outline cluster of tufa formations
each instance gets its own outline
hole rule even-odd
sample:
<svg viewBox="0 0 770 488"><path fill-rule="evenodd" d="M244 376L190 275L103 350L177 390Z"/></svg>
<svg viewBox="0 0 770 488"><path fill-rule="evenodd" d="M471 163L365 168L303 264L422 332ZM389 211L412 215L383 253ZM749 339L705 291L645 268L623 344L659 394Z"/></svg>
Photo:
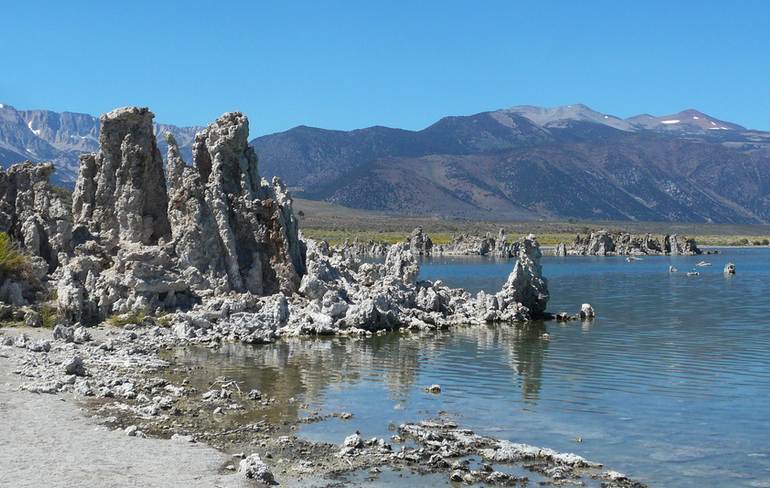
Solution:
<svg viewBox="0 0 770 488"><path fill-rule="evenodd" d="M167 134L166 168L153 132L153 114L146 108L120 108L102 116L98 152L81 156L80 170L71 201L48 183L53 166L25 163L0 173L0 230L5 230L30 258L32 272L25 277L3 276L0 299L14 306L33 305L44 296L54 297L61 325L95 325L115 315L142 312L153 316L162 313L179 338L228 338L260 343L287 334L357 333L406 327L419 329L501 321L522 321L544 315L548 298L547 285L540 268L540 249L533 235L508 244L503 233L496 239L461 236L447 249L438 249L419 228L405 243L378 250L387 256L384 264L363 263L353 257L350 246L337 249L301 238L289 194L278 179L268 182L259 176L256 155L248 143L248 119L240 113L226 113L194 137L191 166L183 160L174 138ZM512 274L500 293L475 295L434 282L419 281L416 257L434 252L491 254L517 258Z"/></svg>
<svg viewBox="0 0 770 488"><path fill-rule="evenodd" d="M496 238L488 232L482 236L464 233L454 235L450 244L434 244L429 236L423 231L422 227L416 227L404 242L415 255L427 257L434 256L485 256L501 258L515 258L518 252L519 244L515 241L509 243L504 229L500 229ZM355 256L381 257L387 255L391 245L384 242L371 240L364 242L355 240L344 242L341 247L349 254Z"/></svg>
<svg viewBox="0 0 770 488"><path fill-rule="evenodd" d="M694 239L681 236L676 234L664 235L661 241L650 234L636 236L623 232L612 233L605 230L600 230L583 237L579 233L575 238L574 242L568 247L563 244L559 245L556 250L556 255L562 256L569 255L595 255L599 256L620 255L698 255L702 253Z"/></svg>
<svg viewBox="0 0 770 488"><path fill-rule="evenodd" d="M280 183L268 184L258 176L256 155L247 143L248 119L239 113L227 113L195 136L193 165L188 167L181 158L173 140L169 138L167 178L153 132L153 115L147 108L124 108L105 114L101 119L100 149L97 153L83 155L73 198L72 255L58 272L57 294L59 309L69 322L96 323L115 313L124 313L134 310L166 310L189 309L208 297L234 292L248 292L258 295L295 291L304 272L304 249L291 208L291 201Z"/></svg>

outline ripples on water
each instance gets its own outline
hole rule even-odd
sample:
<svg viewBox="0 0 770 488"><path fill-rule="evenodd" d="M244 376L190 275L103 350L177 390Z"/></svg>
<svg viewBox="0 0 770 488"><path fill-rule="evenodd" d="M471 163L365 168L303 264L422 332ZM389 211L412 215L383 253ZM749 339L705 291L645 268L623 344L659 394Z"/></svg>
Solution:
<svg viewBox="0 0 770 488"><path fill-rule="evenodd" d="M325 411L352 411L354 419L303 425L300 434L313 439L339 442L356 428L366 436L388 436L387 424L415 420L446 410L469 428L499 437L575 452L658 486L770 486L770 249L728 249L719 255L706 257L714 266L700 269L701 276L689 277L684 273L702 258L682 257L651 257L630 264L621 258L544 258L543 265L551 293L550 312L576 311L583 302L591 302L600 316L591 323L537 324L523 329L508 326L460 328L449 333L423 334L394 334L366 339L293 340L256 348L233 345L216 352L188 352L184 359L195 362L214 359L216 373L234 376L279 398L295 397ZM473 291L498 289L510 271L510 261L452 258L423 262L421 278L438 280ZM726 278L721 271L727 260L737 263L738 275ZM441 395L426 394L421 389L434 382L443 386ZM283 410L270 415L291 418L302 412ZM667 273L670 263L681 269L679 273ZM552 339L546 342L539 337L547 330Z"/></svg>

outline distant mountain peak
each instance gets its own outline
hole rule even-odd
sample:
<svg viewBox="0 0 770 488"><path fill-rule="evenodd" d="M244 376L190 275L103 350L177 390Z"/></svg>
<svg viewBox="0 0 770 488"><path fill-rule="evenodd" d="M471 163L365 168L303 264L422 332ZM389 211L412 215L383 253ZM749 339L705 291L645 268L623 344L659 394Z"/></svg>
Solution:
<svg viewBox="0 0 770 488"><path fill-rule="evenodd" d="M662 116L640 115L626 119L631 125L638 129L665 131L690 132L723 131L741 131L746 130L743 126L718 119L693 108L689 108L676 113Z"/></svg>
<svg viewBox="0 0 770 488"><path fill-rule="evenodd" d="M627 131L634 129L628 122L616 116L599 112L582 103L575 104L565 105L553 107L542 107L527 105L516 106L501 110L499 112L516 114L525 118L542 127L549 128L562 128L567 126L573 122L587 122L596 123L617 129Z"/></svg>
<svg viewBox="0 0 770 488"><path fill-rule="evenodd" d="M3 102L0 106L0 162L5 166L27 160L53 162L56 168L53 178L56 182L69 186L73 185L79 169L79 155L94 151L98 148L99 130L99 119L91 115L73 112L56 112L44 109L20 110ZM158 145L164 152L166 144L162 134L167 131L172 132L176 138L183 155L189 160L191 156L191 147L194 135L202 128L198 127L180 127L155 123L155 130L158 137Z"/></svg>

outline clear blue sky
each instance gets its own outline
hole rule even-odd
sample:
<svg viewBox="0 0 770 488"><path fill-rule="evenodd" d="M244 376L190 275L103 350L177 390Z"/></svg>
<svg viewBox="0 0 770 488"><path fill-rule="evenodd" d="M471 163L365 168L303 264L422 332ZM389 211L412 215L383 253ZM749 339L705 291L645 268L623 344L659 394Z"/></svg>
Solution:
<svg viewBox="0 0 770 488"><path fill-rule="evenodd" d="M445 115L468 114L520 104L555 105L582 102L596 109L623 117L645 112L661 115L691 107L753 128L770 129L770 1L529 1L352 1L264 2L58 1L3 2L0 19L0 49L3 69L0 73L0 101L21 108L45 108L97 114L122 105L148 105L160 121L183 125L206 124L224 111L241 110L250 117L253 136L283 130L301 124L340 129L350 129L378 124L418 130Z"/></svg>

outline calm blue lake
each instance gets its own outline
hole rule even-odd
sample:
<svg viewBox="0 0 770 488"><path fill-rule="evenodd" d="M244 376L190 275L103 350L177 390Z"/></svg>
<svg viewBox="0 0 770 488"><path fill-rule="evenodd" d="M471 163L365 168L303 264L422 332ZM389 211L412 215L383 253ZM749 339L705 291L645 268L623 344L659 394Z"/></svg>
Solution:
<svg viewBox="0 0 770 488"><path fill-rule="evenodd" d="M299 434L310 439L338 442L358 428L365 437L391 435L387 425L416 420L446 412L466 427L497 437L574 452L655 486L770 486L770 249L724 249L720 255L699 257L650 257L628 264L624 258L575 257L542 259L551 294L549 310L576 312L582 302L592 303L599 316L594 322L547 323L522 329L509 326L459 328L450 332L418 335L397 334L361 339L293 340L256 348L232 346L216 353L222 366L216 373L237 376L254 386L304 401L321 412L348 411L355 415L348 421L333 420L301 426ZM424 261L420 278L444 280L448 284L474 291L496 291L506 279L513 263L479 258L447 258ZM689 277L684 274L703 258L714 265L698 269L701 276ZM721 271L728 260L737 264L737 276L725 277ZM441 395L426 394L422 388L435 382L442 386ZM297 416L303 412L285 410L275 415ZM671 264L679 268L680 273L667 273ZM540 338L546 330L551 340Z"/></svg>

